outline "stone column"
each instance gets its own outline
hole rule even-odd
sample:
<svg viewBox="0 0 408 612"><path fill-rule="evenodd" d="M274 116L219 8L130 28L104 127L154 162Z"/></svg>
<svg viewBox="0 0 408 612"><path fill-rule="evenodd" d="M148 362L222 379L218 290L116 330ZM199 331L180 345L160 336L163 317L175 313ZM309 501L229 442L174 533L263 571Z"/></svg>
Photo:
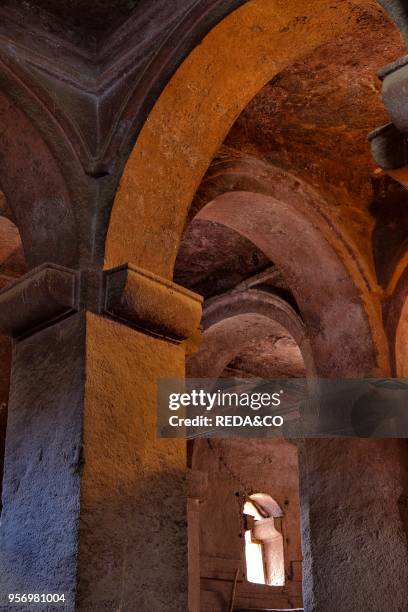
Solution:
<svg viewBox="0 0 408 612"><path fill-rule="evenodd" d="M7 593L65 593L65 611L181 611L187 609L186 457L184 441L158 439L156 435L156 387L158 379L184 377L184 349L180 343L199 325L201 306L197 296L142 270L128 266L104 273L80 273L49 264L33 271L0 298L0 331L14 336L14 340L0 540L0 583L1 605L7 600Z"/></svg>
<svg viewBox="0 0 408 612"><path fill-rule="evenodd" d="M200 504L206 496L208 484L208 474L201 471L193 469L189 469L187 478L188 486L187 493L188 497L187 502L188 534L188 612L200 612L200 592L201 588L200 577Z"/></svg>
<svg viewBox="0 0 408 612"><path fill-rule="evenodd" d="M408 479L408 449L406 440L354 439L308 440L300 446L300 464L302 531L304 562L304 578L303 582L304 606L306 612L376 612L405 610L408 599L408 556L407 535L401 511L402 502L406 499Z"/></svg>

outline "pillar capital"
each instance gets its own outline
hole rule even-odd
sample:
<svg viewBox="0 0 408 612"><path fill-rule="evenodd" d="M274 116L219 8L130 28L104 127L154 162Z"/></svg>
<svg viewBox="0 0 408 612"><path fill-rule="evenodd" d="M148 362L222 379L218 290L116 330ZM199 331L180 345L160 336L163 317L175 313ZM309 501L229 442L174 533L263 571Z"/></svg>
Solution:
<svg viewBox="0 0 408 612"><path fill-rule="evenodd" d="M25 275L20 279L0 292L0 334L16 338L21 337L48 326L53 322L80 310L80 277L79 272L53 264L43 264Z"/></svg>
<svg viewBox="0 0 408 612"><path fill-rule="evenodd" d="M46 263L36 268L4 290L0 292L0 333L16 338L28 335L76 312L87 310L115 319L126 325L179 342L189 338L198 328L200 323L202 298L195 294L169 281L138 267L128 264L107 271L93 270L75 270L50 263Z"/></svg>
<svg viewBox="0 0 408 612"><path fill-rule="evenodd" d="M129 264L124 265L104 272L103 308L102 312L136 327L140 327L160 336L164 336L176 341L183 341L190 337L199 327L201 316L201 307L203 299L198 295L170 281L139 267Z"/></svg>
<svg viewBox="0 0 408 612"><path fill-rule="evenodd" d="M187 532L179 527L186 522L186 441L157 437L156 399L158 379L182 379L185 369L185 349L181 341L200 324L201 299L171 283L128 265L110 271L74 270L44 264L0 294L0 330L19 340L13 343L12 370L7 428L2 519L0 538L0 608L7 603L7 592L54 593L65 596L65 612L122 609L181 611L187 609ZM151 569L154 565L157 572L152 580Z"/></svg>

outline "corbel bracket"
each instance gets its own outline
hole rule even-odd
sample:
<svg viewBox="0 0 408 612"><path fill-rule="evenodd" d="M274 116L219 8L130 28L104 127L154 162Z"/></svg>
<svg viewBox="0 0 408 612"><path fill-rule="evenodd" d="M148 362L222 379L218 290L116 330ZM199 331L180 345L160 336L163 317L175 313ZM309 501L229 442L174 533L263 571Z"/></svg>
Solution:
<svg viewBox="0 0 408 612"><path fill-rule="evenodd" d="M202 298L190 291L143 269L127 264L107 271L97 270L88 270L78 271L47 263L36 268L11 285L0 291L0 334L18 338L27 336L55 322L76 312L88 310L117 320L132 327L179 342L186 340L198 329L201 320Z"/></svg>

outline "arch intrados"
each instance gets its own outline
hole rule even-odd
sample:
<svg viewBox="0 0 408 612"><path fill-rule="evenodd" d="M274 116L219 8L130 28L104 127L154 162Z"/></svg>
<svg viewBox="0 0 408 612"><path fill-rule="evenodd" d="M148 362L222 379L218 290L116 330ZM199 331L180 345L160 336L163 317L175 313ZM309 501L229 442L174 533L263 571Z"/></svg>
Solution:
<svg viewBox="0 0 408 612"><path fill-rule="evenodd" d="M285 328L298 344L302 343L305 333L305 327L300 317L288 303L277 295L256 288L244 290L235 290L222 295L210 299L206 302L202 319L202 325L205 330L210 327L230 317L238 316L244 314L256 314L270 319Z"/></svg>
<svg viewBox="0 0 408 612"><path fill-rule="evenodd" d="M187 376L193 378L200 378L205 377L218 378L230 362L258 340L263 339L267 336L278 335L287 333L286 329L278 323L263 315L252 313L231 316L211 326L203 335L199 351L191 356L187 363Z"/></svg>
<svg viewBox="0 0 408 612"><path fill-rule="evenodd" d="M319 0L289 0L274 2L267 0L251 0L223 19L186 58L169 82L150 113L127 163L114 203L106 244L105 265L110 267L130 261L166 278L172 278L179 241L192 200L204 174L236 118L261 88L286 66L320 46L351 30L359 24L359 14L354 3L341 3L342 10L334 3L323 3ZM378 12L378 4L373 0L364 0L358 3L359 8Z"/></svg>
<svg viewBox="0 0 408 612"><path fill-rule="evenodd" d="M318 226L320 231L340 257L357 284L364 290L376 290L378 283L371 263L371 254L364 253L357 246L358 237L353 236L335 207L331 207L324 197L310 185L288 171L253 157L242 157L237 160L231 160L217 163L215 167L210 169L201 184L189 212L189 221L198 216L201 210L211 201L228 192L238 192L242 191L270 196L280 201L290 203L291 208L297 210L312 224Z"/></svg>
<svg viewBox="0 0 408 612"><path fill-rule="evenodd" d="M318 227L308 221L302 213L289 204L264 195L244 192L232 192L221 195L204 207L196 217L225 225L253 242L282 272L299 306L312 345L317 369L321 375L356 376L374 375L379 357L379 368L387 368L387 347L382 333L376 336L375 327L369 328L370 300L366 309L360 292L338 255L324 237Z"/></svg>
<svg viewBox="0 0 408 612"><path fill-rule="evenodd" d="M311 350L302 321L295 311L283 300L276 296L255 289L242 292L232 292L210 300L204 311L203 318L203 325L205 329L199 351L191 356L187 363L187 375L192 378L209 377L219 377L227 365L247 347L258 339L262 339L266 336L279 334L291 336L298 345L304 361L307 374L312 377L316 374Z"/></svg>
<svg viewBox="0 0 408 612"><path fill-rule="evenodd" d="M0 184L13 220L18 228L24 248L28 267L31 268L49 261L74 268L78 264L77 230L75 216L72 207L70 194L57 161L37 128L25 113L2 92L0 92L0 114L2 118L2 146L8 153L0 157ZM16 137L16 125L19 129Z"/></svg>
<svg viewBox="0 0 408 612"><path fill-rule="evenodd" d="M361 250L358 237L353 235L340 217L337 209L329 206L328 202L311 186L289 172L258 159L245 156L238 159L222 161L209 170L196 195L189 215L195 214L197 218L205 218L208 204L221 196L237 191L248 192L248 197L253 199L252 193L270 197L287 204L288 209L301 216L302 223L316 229L321 234L320 243L326 245L344 268L345 272L352 280L358 294L356 301L360 302L366 314L379 358L379 367L385 371L389 368L387 344L381 321L378 283L371 263L371 253L365 253ZM315 249L312 242L307 252L313 253ZM299 241L303 238L299 230Z"/></svg>
<svg viewBox="0 0 408 612"><path fill-rule="evenodd" d="M243 191L223 193L207 204L197 215L196 219L211 221L229 228L243 236L257 246L282 272L297 300L302 298L302 289L307 290L307 284L301 280L305 275L314 277L313 285L319 284L324 287L328 279L321 276L316 277L316 263L325 264L324 268L330 279L342 282L349 276L337 255L324 238L319 228L309 222L306 216L290 203L263 194Z"/></svg>

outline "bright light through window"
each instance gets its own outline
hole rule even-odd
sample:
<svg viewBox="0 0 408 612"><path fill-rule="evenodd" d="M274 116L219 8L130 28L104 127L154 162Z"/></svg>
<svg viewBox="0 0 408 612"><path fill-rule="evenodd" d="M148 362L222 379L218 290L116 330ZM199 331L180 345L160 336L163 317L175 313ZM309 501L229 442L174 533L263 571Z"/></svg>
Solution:
<svg viewBox="0 0 408 612"><path fill-rule="evenodd" d="M275 527L275 518L281 518L283 514L278 504L269 496L262 494L255 494L246 501L244 507L244 514L253 518L251 529L245 529L245 551L247 580L252 583L261 584L266 584L270 586L284 586L285 578L283 536Z"/></svg>
<svg viewBox="0 0 408 612"><path fill-rule="evenodd" d="M263 559L262 544L252 540L251 531L247 530L245 533L245 552L247 576L247 580L250 582L260 584L265 584L265 575Z"/></svg>

